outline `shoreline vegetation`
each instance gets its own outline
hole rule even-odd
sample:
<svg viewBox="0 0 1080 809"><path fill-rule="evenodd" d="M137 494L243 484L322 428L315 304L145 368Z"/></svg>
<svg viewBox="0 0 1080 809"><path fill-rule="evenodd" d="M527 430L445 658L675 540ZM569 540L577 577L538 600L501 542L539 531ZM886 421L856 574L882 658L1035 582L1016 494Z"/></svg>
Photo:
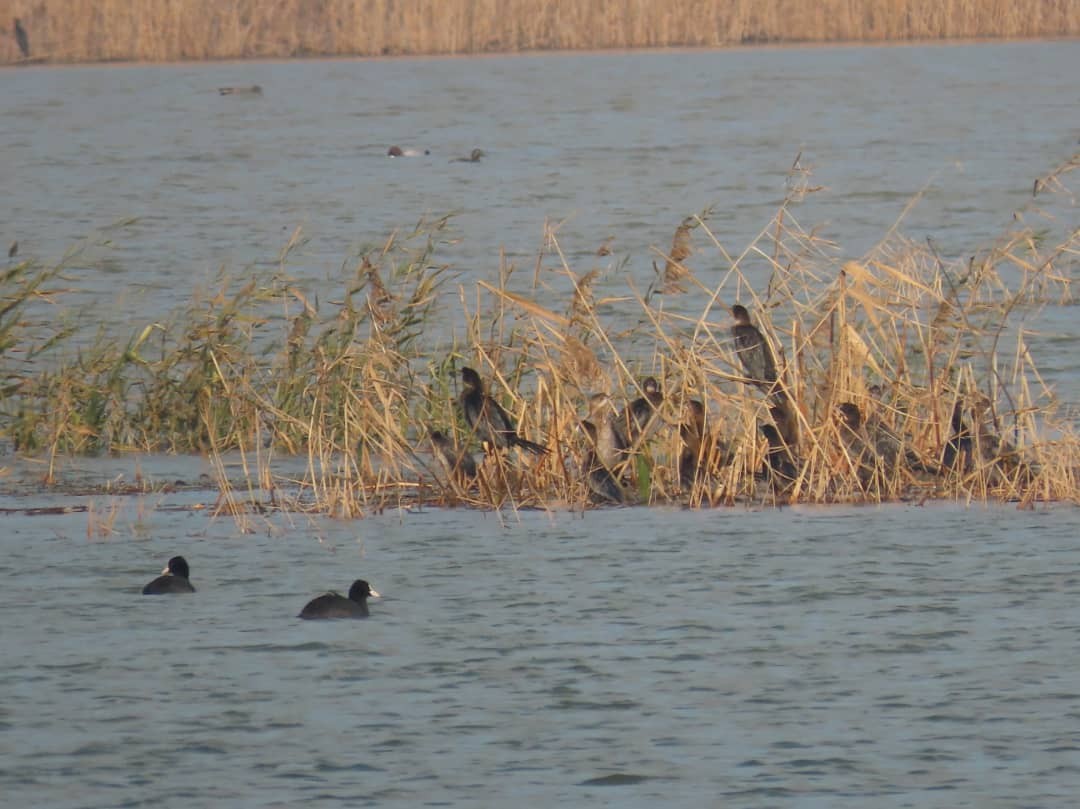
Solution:
<svg viewBox="0 0 1080 809"><path fill-rule="evenodd" d="M354 517L389 507L436 505L482 508L579 508L618 503L714 506L753 503L920 502L935 500L1020 502L1080 501L1080 444L1074 419L1039 376L1025 342L1026 326L1042 307L1070 303L1080 246L1070 174L1080 167L1079 152L1036 181L1032 197L993 241L956 260L940 256L931 243L906 238L898 222L862 260L841 262L834 246L797 222L798 202L816 191L797 161L790 171L788 197L750 245L731 253L710 230L707 210L677 225L670 247L656 248L655 277L644 290L618 274L622 263L600 250L591 267L570 267L550 231L533 268L502 265L498 279L459 284L437 253L449 235L445 218L394 233L345 272L340 290L321 290L316 303L288 278L288 257L301 232L283 249L276 272L221 280L163 322L135 325L129 339L72 346L78 317L55 315L63 308L65 267L13 259L0 276L0 433L15 452L42 459L44 485L56 484L69 457L107 453L206 453L217 472L220 511L242 518L271 509ZM462 368L477 369L485 393L506 410L526 444L544 445L531 455L513 447L487 454L462 411ZM458 300L465 328L437 339L448 301ZM610 318L611 286L626 285L617 300L636 304L638 317ZM636 398L646 402L646 423L636 430L616 414L633 411ZM630 444L614 453L605 436L612 423L630 435ZM567 299L550 302L555 277L572 282ZM243 480L229 480L238 457Z"/></svg>
<svg viewBox="0 0 1080 809"><path fill-rule="evenodd" d="M786 0L560 0L544 4L529 0L372 0L362 3L351 0L281 0L275 3L247 0L224 4L202 0L141 0L137 3L115 0L70 0L64 3L11 0L3 22L7 35L0 39L0 64L111 62L153 62L337 56L405 56L690 47L713 48L743 45L1080 37L1080 2L1076 0L985 0L976 4L962 0L870 0L866 2ZM12 19L18 19L23 36L17 36Z"/></svg>

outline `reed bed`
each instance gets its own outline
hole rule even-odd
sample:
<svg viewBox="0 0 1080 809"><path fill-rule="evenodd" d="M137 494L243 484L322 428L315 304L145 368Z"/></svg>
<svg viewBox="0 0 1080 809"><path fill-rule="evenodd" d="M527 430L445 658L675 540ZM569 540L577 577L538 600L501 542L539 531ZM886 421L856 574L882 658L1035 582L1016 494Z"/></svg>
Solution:
<svg viewBox="0 0 1080 809"><path fill-rule="evenodd" d="M428 504L482 508L584 508L619 503L688 504L880 502L938 500L1034 502L1080 500L1080 446L1073 413L1064 411L1032 362L1020 316L1072 300L1080 233L1051 215L1055 203L1075 214L1069 183L1080 153L1037 181L1030 204L1016 213L998 239L962 260L949 260L894 228L863 260L837 262L835 248L797 220L798 201L813 190L796 164L788 198L749 246L730 253L709 228L708 211L686 218L658 254L653 282L641 289L630 281L617 297L635 304L638 318L611 318L611 279L621 265L572 267L549 231L536 266L524 272L505 264L496 279L463 285L437 257L449 223L428 220L363 253L338 291L316 305L287 277L288 247L273 278L234 283L225 278L166 322L139 327L123 344L103 338L76 352L66 346L72 330L33 313L62 295L63 268L14 263L0 278L0 353L5 369L0 428L17 451L48 459L47 484L71 454L118 452L204 452L215 461L222 512L237 515L279 509L355 517L385 508ZM474 367L525 438L548 447L544 455L481 447L477 430L463 418L461 368ZM592 397L606 393L618 413L647 392L649 376L659 385L652 418L614 462L606 461L585 425ZM750 376L733 340L731 307L746 306L776 360L775 383ZM571 280L572 293L555 305L542 289L546 274ZM457 299L464 326L436 341L449 302ZM723 267L719 283L704 284L694 269ZM853 405L864 420L853 429L839 415ZM477 463L475 472L458 460L463 454Z"/></svg>
<svg viewBox="0 0 1080 809"><path fill-rule="evenodd" d="M270 3L253 0L219 3L208 0L44 0L2 0L0 19L20 18L29 37L30 59L55 62L196 60L271 57L418 54L467 54L562 49L705 47L772 42L908 41L956 38L1074 36L1080 34L1080 4L1075 0L987 0L975 3L958 0L869 0L857 4L840 0L776 0L766 3L743 0L570 0L543 3L527 0L318 0L280 0ZM11 63L23 59L11 35L0 46L0 60Z"/></svg>

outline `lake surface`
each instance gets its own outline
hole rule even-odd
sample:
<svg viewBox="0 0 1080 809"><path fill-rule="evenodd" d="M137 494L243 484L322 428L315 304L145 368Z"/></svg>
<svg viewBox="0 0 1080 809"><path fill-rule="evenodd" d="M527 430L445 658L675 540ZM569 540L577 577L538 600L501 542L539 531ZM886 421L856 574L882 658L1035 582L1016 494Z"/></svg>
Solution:
<svg viewBox="0 0 1080 809"><path fill-rule="evenodd" d="M0 792L6 805L93 807L164 805L557 805L796 807L1059 807L1080 791L1079 511L1067 506L1040 509L929 507L680 510L633 508L571 514L418 511L349 522L277 517L253 522L254 534L192 507L215 496L211 491L95 500L95 514L3 515L0 536ZM288 272L323 300L338 296L361 251L422 217L456 213L442 257L465 282L495 279L501 251L529 276L549 220L573 269L608 268L601 287L616 294L652 281L651 263L683 217L715 205L709 225L733 254L770 223L797 153L825 188L794 208L800 222L838 243L837 256L859 256L881 239L916 192L927 191L904 225L914 239L932 238L946 257L967 257L1031 200L1032 182L1078 150L1080 47L1071 41L940 47L848 48L4 70L1 239L44 261L56 261L80 238L95 242L68 270L69 300L93 306L87 326L125 334L187 302L220 268L268 270L297 225L309 239L290 256ZM1080 402L1075 306L1043 311L1028 344L1063 399ZM294 617L308 598L360 576L384 593L366 622L306 623ZM159 480L198 478L199 459L118 459L67 463L67 480L131 480L145 463ZM1 457L0 508L87 504L87 497L37 490L35 465ZM175 552L187 556L198 593L188 598L143 598L138 592ZM689 262L705 283L719 282L720 253L703 250ZM262 96L218 96L217 87L254 84ZM394 143L431 153L392 161L385 152ZM488 152L480 163L450 162L477 146ZM595 255L610 237L613 256Z"/></svg>
<svg viewBox="0 0 1080 809"><path fill-rule="evenodd" d="M508 57L40 68L4 71L2 244L18 239L21 255L54 261L81 238L110 243L86 251L68 274L69 285L95 304L93 319L129 336L132 310L146 323L190 299L194 285L209 286L222 265L241 276L247 267L272 268L295 227L308 239L289 256L288 273L320 300L339 296L362 252L425 217L453 214L452 243L436 253L466 282L497 277L501 250L519 270L519 285L528 288L547 222L556 227L559 245L575 272L604 269L600 290L625 296L629 279L642 292L654 278L652 264L684 218L713 206L709 225L728 252L737 256L769 223L788 190L788 173L798 154L820 190L792 209L802 225L837 243L837 256L858 257L883 238L912 198L925 188L925 197L906 218L905 230L918 242L932 237L944 257L965 259L1011 221L1013 211L1030 202L1033 182L1076 152L1080 125L1075 77L1080 71L1080 45L1073 41L1000 44L539 55ZM698 236L690 264L704 284L717 284L727 264L706 238ZM554 271L541 277L545 288L553 288L564 302L568 281ZM264 94L220 96L217 87L257 85ZM392 144L431 153L401 160L385 157ZM480 163L451 162L477 146L488 153ZM748 261L746 271L764 286L765 262ZM136 221L101 234L101 229L133 217ZM1054 326L1074 331L1072 316ZM606 242L613 254L596 256Z"/></svg>
<svg viewBox="0 0 1080 809"><path fill-rule="evenodd" d="M1069 805L1080 788L1080 616L1075 603L1080 581L1079 513L1071 508L969 510L959 506L700 511L619 509L576 515L423 511L351 522L269 523L244 536L230 520L166 510L191 498L167 495L146 504L124 501L110 537L87 539L87 515L6 518L0 541L0 608L5 665L0 675L0 787L5 804L59 807L174 806L455 806L558 805L800 807L1057 807ZM329 587L343 590L360 575L382 592L367 621L305 622L295 617L306 600ZM144 598L138 591L175 552L187 556L196 595Z"/></svg>

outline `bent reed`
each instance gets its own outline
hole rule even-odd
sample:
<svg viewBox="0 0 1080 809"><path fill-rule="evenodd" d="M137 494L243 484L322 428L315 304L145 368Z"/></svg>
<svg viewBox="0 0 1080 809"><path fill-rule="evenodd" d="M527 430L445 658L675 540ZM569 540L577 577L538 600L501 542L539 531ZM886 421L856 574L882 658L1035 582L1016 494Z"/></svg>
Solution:
<svg viewBox="0 0 1080 809"><path fill-rule="evenodd" d="M776 42L871 42L979 38L1012 38L1080 35L1077 0L1034 0L967 2L960 0L870 0L856 4L841 0L754 2L682 0L560 0L544 3L527 0L377 0L361 3L351 0L279 0L273 3L251 0L223 3L200 0L64 0L10 0L1 19L19 18L29 38L30 61L59 62L211 60L215 59L494 53L544 50L707 47ZM11 63L23 60L13 36L0 37L0 61Z"/></svg>
<svg viewBox="0 0 1080 809"><path fill-rule="evenodd" d="M619 304L638 313L613 317L609 291L619 267L571 267L550 231L530 281L504 264L496 281L457 286L463 327L451 333L445 325L454 274L436 259L448 220L424 222L360 256L336 299L315 304L286 275L290 242L272 279L221 288L177 313L172 322L146 325L121 345L103 338L74 353L69 346L74 327L34 318L34 307L57 301L65 266L42 268L26 260L0 275L0 354L6 364L0 426L18 451L49 457L48 483L67 454L121 452L208 452L218 470L219 510L238 515L274 508L354 517L387 507L435 505L483 508L582 508L609 503L714 505L955 500L959 501L1080 501L1080 446L1072 413L1064 412L1033 364L1018 317L1073 299L1070 278L1080 251L1080 231L1063 232L1051 212L1055 199L1072 211L1067 176L1080 165L1080 153L1037 182L1035 196L993 243L962 260L948 260L894 229L863 260L838 262L833 246L800 225L793 213L810 188L796 164L788 198L754 241L737 254L728 253L708 225L708 210L679 224L646 289L629 282ZM462 415L461 370L473 367L523 439L545 446L544 453L483 449ZM745 307L760 337L739 338L745 349L771 351L763 373L737 352L731 312L736 301ZM556 306L539 298L547 276L570 279L572 292ZM600 445L612 425L626 432L626 443Z"/></svg>

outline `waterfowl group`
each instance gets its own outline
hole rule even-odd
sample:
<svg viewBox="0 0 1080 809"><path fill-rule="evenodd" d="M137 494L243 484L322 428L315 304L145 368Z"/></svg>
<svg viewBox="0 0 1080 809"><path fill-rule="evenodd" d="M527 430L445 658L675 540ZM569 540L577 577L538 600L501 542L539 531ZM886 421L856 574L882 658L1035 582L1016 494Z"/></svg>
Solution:
<svg viewBox="0 0 1080 809"><path fill-rule="evenodd" d="M936 456L919 450L934 425L923 425L921 443L903 433L903 426L914 423L904 410L888 404L880 387L871 386L856 399L837 401L809 414L798 402L788 378L781 344L756 325L745 305L732 305L730 380L749 393L756 417L742 432L721 432L733 420L709 411L732 400L720 396L710 402L678 393L667 399L656 376L635 381L621 407L608 391L584 395L585 414L571 431L556 426L547 443L525 436L536 429L535 414L527 421L509 411L519 401L499 378L500 397L490 394L477 370L467 366L460 370L461 389L456 401L459 419L457 427L428 431L431 453L446 480L456 483L450 492L461 497L469 489L507 491L527 475L526 458L512 453L515 448L538 458L530 469L581 484L582 497L595 504L633 503L638 491L654 490L658 481L667 495L726 500L746 496L796 499L812 479L826 484L814 483L816 496L894 498L936 486L935 480L951 474L967 474L982 459L1005 473L1020 466L1015 449L996 437L979 402L954 407L949 432ZM657 477L651 446L659 435L666 435L675 454ZM543 385L538 408L558 414L561 400L549 401ZM742 488L750 473L765 488ZM483 465L471 453L479 447L486 454Z"/></svg>
<svg viewBox="0 0 1080 809"><path fill-rule="evenodd" d="M366 599L380 597L379 593L370 587L367 581L358 579L353 582L346 597L332 591L316 597L307 603L297 617L307 620L315 619L362 618L370 617ZM143 595L170 595L194 593L195 589L190 582L189 566L183 556L174 556L169 561L161 575L145 585L142 591Z"/></svg>

